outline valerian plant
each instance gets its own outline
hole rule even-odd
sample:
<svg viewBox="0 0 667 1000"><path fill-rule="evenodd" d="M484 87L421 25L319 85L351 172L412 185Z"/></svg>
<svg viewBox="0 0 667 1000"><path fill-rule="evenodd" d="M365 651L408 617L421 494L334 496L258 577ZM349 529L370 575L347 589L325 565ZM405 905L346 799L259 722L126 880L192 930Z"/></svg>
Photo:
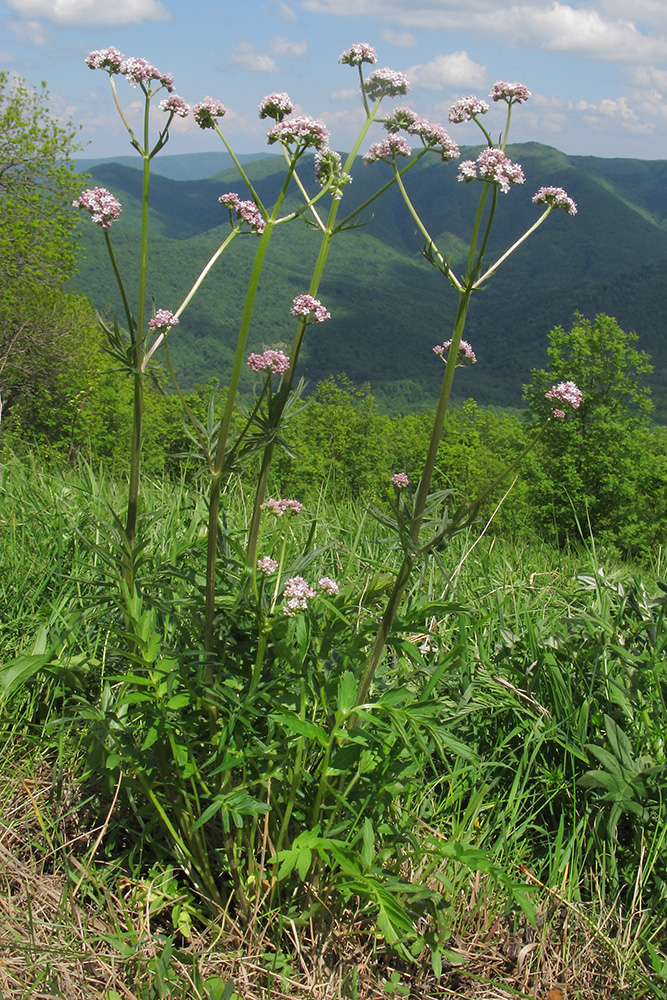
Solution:
<svg viewBox="0 0 667 1000"><path fill-rule="evenodd" d="M426 763L439 771L450 752L473 762L474 753L453 738L443 717L457 708L434 700L441 669L428 679L408 667L419 660L419 650L406 653L405 669L387 673L374 701L369 696L417 564L473 518L480 502L499 482L450 515L445 496L430 491L456 366L477 360L463 334L470 300L556 207L573 216L577 207L563 189L543 186L532 199L544 210L531 227L492 263L486 250L499 198L524 181L523 171L505 152L513 109L530 97L522 84L496 83L490 97L506 108L504 130L496 145L482 120L490 105L469 95L450 109L450 123L475 122L487 142L477 159L459 164L459 180L480 185L465 268L457 273L411 202L405 175L423 156L435 154L445 165L461 156L447 129L402 106L384 114L385 100L405 96L410 86L404 74L386 67L364 72L378 61L372 46L360 42L344 52L339 61L357 72L365 118L346 159L331 148L325 123L294 111L287 93L271 93L259 103L259 117L272 120L266 142L280 148L287 166L275 203L266 206L232 150L221 126L227 109L211 96L191 108L174 91L173 79L142 59L127 58L113 48L92 52L87 65L108 74L115 104L144 166L138 300L132 309L109 234L122 209L114 194L100 188L84 191L75 202L102 231L123 301L125 326L104 323L110 352L133 380L134 394L126 521L114 520L114 537L122 555L116 568L117 593L102 587L103 598L123 613L112 674L107 673L100 698L84 700L79 711L89 721L90 763L125 789L127 808L155 850L168 849L215 912L234 912L247 924L262 910L280 905L292 918L327 916L333 897L373 914L389 945L411 943L414 956L428 943L436 954L443 936L442 895L406 884L402 876L406 849L419 851L406 801L415 773ZM335 539L317 549L314 525L298 498L267 497L273 456L302 389L294 379L306 334L330 317L318 294L333 238L361 221L368 207L395 184L425 241L424 254L459 298L452 336L433 350L446 364L424 470L414 490L405 472L394 473L392 511L377 514L394 532L399 569L369 574L362 592L355 584L355 553L344 553ZM231 155L249 198L231 190L219 196L232 228L174 312L164 303L147 317L150 162L166 144L173 119L191 114L200 127L215 132ZM161 350L206 465L204 557L197 524L176 540L166 565L151 561L138 519L145 378ZM190 412L169 359L169 343L195 293L237 235L257 240L220 420L212 407L206 424ZM289 354L274 347L246 356L262 269L275 228L306 220L319 247L309 287L284 306L297 322ZM363 161L389 165L389 174L371 197L346 215L340 212L359 152L373 123L383 125L384 137L370 144ZM246 524L229 524L220 502L229 481L255 455L259 467ZM144 95L143 129L135 135L115 88L120 76ZM565 382L548 391L549 420L561 418L582 399L576 384ZM239 407L238 388L244 365L257 374L260 384L252 406ZM316 193L310 194L300 172L306 153L313 153ZM414 930L414 919L428 909L434 930L428 941ZM152 103L159 94L162 118L155 137L151 131ZM296 189L302 202L285 212L286 197ZM520 890L505 880L521 905L530 909ZM108 567L114 560L98 543L96 551Z"/></svg>

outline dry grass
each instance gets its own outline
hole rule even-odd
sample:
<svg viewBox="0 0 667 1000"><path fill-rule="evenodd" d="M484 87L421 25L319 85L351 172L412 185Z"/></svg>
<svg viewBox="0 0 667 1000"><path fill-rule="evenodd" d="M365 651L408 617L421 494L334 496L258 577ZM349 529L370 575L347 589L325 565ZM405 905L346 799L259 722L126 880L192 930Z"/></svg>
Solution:
<svg viewBox="0 0 667 1000"><path fill-rule="evenodd" d="M150 906L150 892L136 892L140 884L112 873L96 855L105 820L77 814L74 796L61 795L58 807L52 798L52 775L43 761L36 767L22 766L0 777L0 997L4 1000L154 1000L164 997L209 1000L205 980L219 976L219 987L232 979L235 996L248 1000L380 1000L393 996L421 1000L529 1000L640 1000L662 995L642 984L635 947L643 915L637 910L630 919L605 919L545 890L542 915L535 930L524 925L510 926L485 899L483 881L471 882L467 894L458 899L450 948L459 959L437 981L427 963L407 965L391 955L376 936L362 933L354 917L320 935L312 928L286 927L280 951L275 953L276 927L268 922L241 936L229 925L194 931L191 940L175 937L164 908Z"/></svg>

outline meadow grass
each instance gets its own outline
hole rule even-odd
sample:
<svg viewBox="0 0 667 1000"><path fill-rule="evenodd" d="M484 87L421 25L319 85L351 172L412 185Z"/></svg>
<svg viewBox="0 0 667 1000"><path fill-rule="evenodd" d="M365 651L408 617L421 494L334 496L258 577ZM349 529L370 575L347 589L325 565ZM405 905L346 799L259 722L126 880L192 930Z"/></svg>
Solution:
<svg viewBox="0 0 667 1000"><path fill-rule="evenodd" d="M0 467L2 549L0 643L5 664L15 656L45 656L45 668L11 690L1 713L0 786L0 995L6 1000L22 998L269 998L381 996L539 998L667 997L664 939L667 854L664 789L665 641L660 566L630 566L605 559L592 540L578 551L558 552L534 538L503 539L472 525L415 576L376 683L377 692L420 688L412 716L398 704L387 709L395 732L406 737L386 786L385 829L369 830L360 811L354 850L366 864L356 890L330 884L344 902L326 901L299 920L300 895L288 879L274 900L266 849L266 823L255 817L253 843L265 845L261 865L246 881L250 920L223 906L215 914L156 839L138 837L112 771L92 773L86 724L77 707L104 698L105 680L120 668L115 633L121 613L114 601L106 563L124 488L89 466L61 471L7 455ZM195 554L205 539L207 511L198 491L174 482L143 482L140 518L144 540L141 588L154 613L187 620L203 584ZM403 554L363 504L317 500L294 525L294 572L315 560L358 596L360 630L390 583ZM392 899L364 896L371 876L384 868L394 898L416 922L418 936L394 947L374 914ZM222 513L241 535L250 520L242 493L234 482L223 495ZM410 886L438 897L434 916L411 909ZM436 920L445 941L434 963L425 944ZM333 838L336 810L320 813ZM326 889L311 885L311 900Z"/></svg>

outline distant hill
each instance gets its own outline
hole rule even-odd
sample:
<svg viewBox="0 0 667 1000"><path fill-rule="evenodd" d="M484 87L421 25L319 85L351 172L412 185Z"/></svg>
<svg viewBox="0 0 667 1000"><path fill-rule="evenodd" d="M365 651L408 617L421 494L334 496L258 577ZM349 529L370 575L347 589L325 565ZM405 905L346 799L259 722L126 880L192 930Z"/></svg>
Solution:
<svg viewBox="0 0 667 1000"><path fill-rule="evenodd" d="M233 162L229 153L220 151L189 154L167 154L156 156L151 163L151 172L173 180L186 181L205 179L233 166ZM80 158L75 160L75 169L82 174L95 170L102 165L111 162L138 169L142 168L142 160L137 154L110 158ZM268 153L257 153L255 154L239 154L237 158L241 164L273 155Z"/></svg>
<svg viewBox="0 0 667 1000"><path fill-rule="evenodd" d="M530 198L544 184L563 186L579 205L576 218L556 211L471 302L466 335L477 353L478 365L458 373L454 389L459 397L474 396L480 404L518 406L532 367L544 365L547 333L555 324L569 325L576 309L591 317L602 311L615 316L623 328L635 331L656 365L651 383L659 418L667 421L667 163L568 156L551 147L531 142L508 148L509 155L522 164L527 183L500 197L487 257L491 263L535 221L538 212ZM433 345L449 337L457 301L447 282L422 259L414 225L397 191L392 188L364 215L365 226L336 235L319 294L333 316L326 325L308 329L302 368L313 381L344 370L356 383L368 380L381 403L394 411L419 410L434 404L443 364L432 352ZM217 200L221 192L244 189L234 168L206 177L193 175L208 168L207 153L184 157L162 157L162 161L188 159L187 165L167 165L173 176L188 171L194 179L180 180L155 174L151 189L151 263L149 293L158 308L177 309L203 265L228 232L227 215ZM186 312L172 338L172 353L185 387L217 375L223 383L228 376L247 278L255 247L255 236L236 238ZM289 310L292 297L306 289L319 245L317 232L300 221L279 228L271 240L248 350L292 340L294 326ZM456 266L465 252L480 186L458 184L456 166L432 159L419 163L407 176L407 186L432 235ZM111 233L123 274L137 273L141 174L121 162L90 165L91 182L110 188L123 204L123 214ZM99 229L84 227L85 257L75 284L101 308L120 310ZM391 176L387 165L357 162L339 219ZM271 202L284 176L283 158L245 157L246 168L262 199ZM312 166L305 160L299 174L310 185Z"/></svg>

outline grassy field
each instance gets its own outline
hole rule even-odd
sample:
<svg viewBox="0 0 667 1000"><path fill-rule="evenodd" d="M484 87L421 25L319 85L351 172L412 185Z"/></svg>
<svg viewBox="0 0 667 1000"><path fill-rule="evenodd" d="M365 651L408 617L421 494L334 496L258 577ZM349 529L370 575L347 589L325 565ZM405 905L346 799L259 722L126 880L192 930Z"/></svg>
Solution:
<svg viewBox="0 0 667 1000"><path fill-rule="evenodd" d="M667 804L665 800L666 640L662 554L642 567L615 564L591 542L576 552L556 552L533 538L502 539L479 523L463 531L414 575L367 705L357 706L348 693L402 552L364 504L316 504L260 536L289 574L323 572L339 581L340 594L291 619L273 602L263 631L254 631L253 601L264 584L242 573L237 550L248 516L243 496L232 482L224 495L219 605L221 624L214 662L196 660L207 505L194 486L144 482L136 594L123 596L116 574L120 532L113 512L123 507L125 487L88 468L48 471L35 459L6 456L0 465L0 659L0 995L4 1000L200 998L210 1000L397 996L558 1000L667 997Z"/></svg>

